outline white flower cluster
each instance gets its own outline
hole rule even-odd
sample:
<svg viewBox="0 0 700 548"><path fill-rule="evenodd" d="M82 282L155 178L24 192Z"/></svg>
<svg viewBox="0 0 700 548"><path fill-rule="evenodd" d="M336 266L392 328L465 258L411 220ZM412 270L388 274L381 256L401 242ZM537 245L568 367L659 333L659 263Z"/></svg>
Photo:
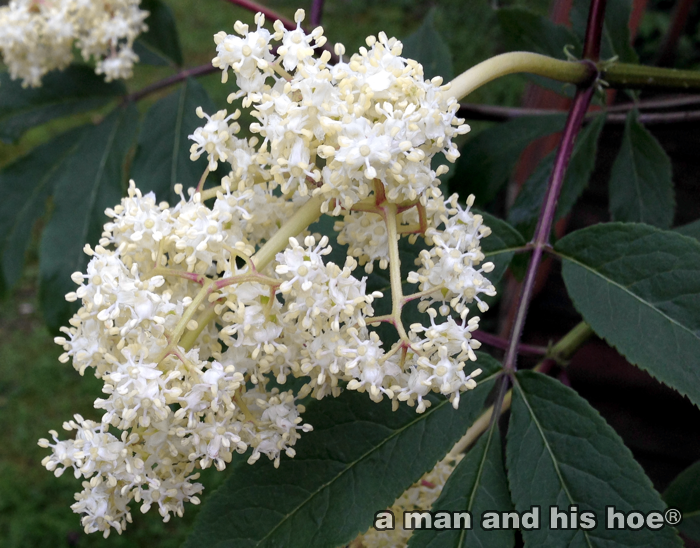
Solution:
<svg viewBox="0 0 700 548"><path fill-rule="evenodd" d="M73 61L73 46L79 49L85 60L96 59L96 73L105 75L106 81L131 77L134 63L139 60L133 49L134 39L147 29L144 21L148 15L147 11L139 9L140 0L11 0L7 6L0 7L0 53L13 79L21 78L24 86L40 87L42 78L48 71L65 68Z"/></svg>
<svg viewBox="0 0 700 548"><path fill-rule="evenodd" d="M300 27L305 14L300 9L295 16L298 28L287 31L278 20L272 33L263 27L264 15L256 15L257 29L251 32L247 25L237 21L233 36L222 32L215 35L217 54L212 63L222 69L224 83L232 69L240 90L229 97L229 101L242 97L245 108L253 105L252 115L259 120L249 128L263 139L256 155L246 155L247 164L232 160L234 170L248 171L254 164L267 171L285 193L297 190L302 196L310 192L325 197L324 211L331 209L335 214L368 197L374 188L373 181L382 181L389 201L416 200L438 195L439 175L447 171L446 165L432 171L431 160L440 151L452 162L460 155L451 138L470 130L455 114L459 103L444 92L448 89L439 77L424 81L422 66L415 61L401 57L402 43L381 33L367 39L368 48L343 61L344 47L339 44L334 48L342 60L329 66L330 54L327 50L314 58L314 51L324 45L326 40L320 27L308 34ZM202 132L194 135L198 145L192 148L195 158L206 149L212 162L232 157L241 142L226 136L227 131L222 113L210 121ZM272 41L280 42L275 56L272 51Z"/></svg>
<svg viewBox="0 0 700 548"><path fill-rule="evenodd" d="M436 464L434 468L421 477L421 479L404 492L389 509L393 514L396 520L396 527L392 530L384 530L380 531L372 527L363 534L359 536L349 545L353 548L399 548L407 546L413 530L403 528L403 512L425 511L431 508L439 496L447 480L463 457L462 453L456 456L449 454L446 458Z"/></svg>
<svg viewBox="0 0 700 548"><path fill-rule="evenodd" d="M298 398L336 396L345 388L367 393L372 401L391 400L394 410L404 401L421 413L430 405L429 393L446 395L456 409L462 393L475 387L480 370L466 367L481 344L472 338L480 318L468 316L467 304L476 300L482 312L488 308L478 295L495 295L495 287L482 275L492 270L478 244L490 231L470 209L473 197L462 207L454 195L445 201L437 186L437 173L430 170L430 158L439 151L452 160L458 154L450 138L467 129L454 116L456 102L444 100L437 81L423 81L421 65L400 57L401 43L383 36L367 39L371 49L329 68L327 52L314 60L313 50L324 43L321 28L305 35L298 12L298 29L287 32L276 22L274 35L265 30L261 13L254 32L237 22L238 36L216 35L218 55L213 64L235 71L244 101L259 121L250 128L260 136L239 140L239 112L197 113L206 122L191 135L193 159L205 154L210 162L197 190L193 188L173 207L141 193L132 181L126 199L105 213L110 217L98 246L84 248L91 257L86 272L72 275L79 288L65 297L83 304L56 342L64 347L63 362L71 361L82 375L89 367L104 383L105 398L94 402L104 413L99 424L79 417L63 426L76 432L76 440L39 442L53 451L43 464L60 475L67 467L87 480L73 507L87 531L121 531L130 519L129 501L141 502L144 511L156 503L163 518L182 513L184 501L198 502L197 469L213 465L222 470L236 452L250 451L250 464L264 454L279 465L282 452L293 458L300 432L312 430L302 419ZM375 317L373 307L383 294L367 290L367 279L354 274L360 262L369 274L375 262L390 270L392 314ZM348 244L350 252L341 265L329 261L329 237L311 234L308 227L324 212L343 217L336 224L339 242ZM398 244L402 237L413 245L421 235L427 245L407 281L421 285L418 293L403 296ZM400 313L405 304L417 300L426 320L404 328ZM202 192L200 186L221 161L231 166L220 187ZM382 322L395 326L399 341L386 348L374 328ZM269 41L282 41L274 59ZM282 387L291 378L300 379L293 390Z"/></svg>

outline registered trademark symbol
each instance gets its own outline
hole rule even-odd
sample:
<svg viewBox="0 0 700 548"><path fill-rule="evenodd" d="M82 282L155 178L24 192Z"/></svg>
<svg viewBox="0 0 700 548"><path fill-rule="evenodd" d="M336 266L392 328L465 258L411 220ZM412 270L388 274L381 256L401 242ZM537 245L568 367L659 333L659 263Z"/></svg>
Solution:
<svg viewBox="0 0 700 548"><path fill-rule="evenodd" d="M682 514L680 510L672 508L668 508L665 513L664 516L666 523L672 526L678 525L682 519Z"/></svg>

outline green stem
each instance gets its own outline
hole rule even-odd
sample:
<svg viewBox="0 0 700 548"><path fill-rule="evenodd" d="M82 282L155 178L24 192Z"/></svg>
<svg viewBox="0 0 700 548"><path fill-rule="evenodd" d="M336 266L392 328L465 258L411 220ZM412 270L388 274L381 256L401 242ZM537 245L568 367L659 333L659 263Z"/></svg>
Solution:
<svg viewBox="0 0 700 548"><path fill-rule="evenodd" d="M616 63L601 71L601 78L613 88L651 89L668 88L683 90L695 90L700 89L700 71L680 70L622 63Z"/></svg>
<svg viewBox="0 0 700 548"><path fill-rule="evenodd" d="M203 330L217 315L215 311L216 307L216 301L212 303L195 319L198 325L197 329L188 332L183 335L179 343L179 344L186 352L190 350Z"/></svg>
<svg viewBox="0 0 700 548"><path fill-rule="evenodd" d="M558 358L567 359L571 357L594 332L587 323L582 321L578 324L553 346L548 354L551 358Z"/></svg>
<svg viewBox="0 0 700 548"><path fill-rule="evenodd" d="M397 205L386 201L382 208L383 214L387 229L388 236L389 258L390 280L392 303L392 311L391 313L394 318L394 324L401 339L408 342L408 338L401 319L401 313L403 305L402 278L401 280L400 260L398 246L397 215Z"/></svg>
<svg viewBox="0 0 700 548"><path fill-rule="evenodd" d="M568 358L574 354L593 333L592 329L585 322L581 322L570 331L551 348L550 355L564 358ZM463 452L471 446L489 426L491 423L494 408L493 404L477 419L464 435L451 450L450 454L455 456ZM501 408L501 414L510 408L512 396L512 390L508 390L505 394ZM543 369L547 362L548 358L537 364L533 371L539 371Z"/></svg>
<svg viewBox="0 0 700 548"><path fill-rule="evenodd" d="M290 237L295 237L321 216L321 207L326 198L322 195L312 197L285 222L270 240L265 243L251 258L255 268L259 271L263 270L275 257L277 253L285 249L288 245Z"/></svg>
<svg viewBox="0 0 700 548"><path fill-rule="evenodd" d="M212 280L207 279L200 290L187 308L170 335L170 341L168 345L164 350L158 360L158 363L164 359L170 352L173 348L177 347L189 321L192 320L200 305L207 299L213 284Z"/></svg>
<svg viewBox="0 0 700 548"><path fill-rule="evenodd" d="M529 73L539 75L559 81L582 85L588 83L597 75L593 64L589 62L565 61L530 52L509 52L488 59L472 67L452 80L450 89L446 93L450 96L461 99L476 89L489 82L502 76L518 73Z"/></svg>

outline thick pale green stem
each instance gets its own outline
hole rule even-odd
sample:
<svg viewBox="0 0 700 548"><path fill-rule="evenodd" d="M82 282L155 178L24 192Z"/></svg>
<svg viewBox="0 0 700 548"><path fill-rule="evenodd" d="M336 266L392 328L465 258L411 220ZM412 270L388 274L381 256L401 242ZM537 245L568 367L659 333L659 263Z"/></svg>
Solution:
<svg viewBox="0 0 700 548"><path fill-rule="evenodd" d="M167 356L173 348L177 347L183 334L186 329L188 324L197 312L199 307L208 297L213 284L212 280L207 279L200 290L187 308L170 335L170 339L169 343L157 361L159 362Z"/></svg>
<svg viewBox="0 0 700 548"><path fill-rule="evenodd" d="M575 84L583 84L595 77L595 70L591 63L572 61L564 61L531 52L509 52L488 59L474 66L455 78L450 84L450 89L445 93L459 100L481 86L501 76L518 73L528 73L542 76L559 81Z"/></svg>
<svg viewBox="0 0 700 548"><path fill-rule="evenodd" d="M272 238L265 243L251 258L254 265L257 270L262 270L274 259L277 254L288 246L289 238L296 236L319 218L321 214L321 206L325 199L322 195L311 197L311 198L289 218L275 234Z"/></svg>
<svg viewBox="0 0 700 548"><path fill-rule="evenodd" d="M402 284L398 243L397 218L397 208L396 204L386 202L383 207L384 215L388 236L390 280L392 303L392 315L394 319L394 324L402 340L408 342L408 337L401 320L401 313L404 302L403 299Z"/></svg>
<svg viewBox="0 0 700 548"><path fill-rule="evenodd" d="M700 71L680 70L622 63L615 63L601 72L601 78L611 86L616 88L651 89L669 88L683 90L695 90L700 89Z"/></svg>

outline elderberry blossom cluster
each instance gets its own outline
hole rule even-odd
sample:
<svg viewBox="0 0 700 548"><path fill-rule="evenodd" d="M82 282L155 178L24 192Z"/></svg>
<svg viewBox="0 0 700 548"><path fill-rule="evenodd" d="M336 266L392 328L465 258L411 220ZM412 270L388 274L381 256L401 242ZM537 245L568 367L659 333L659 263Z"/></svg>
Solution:
<svg viewBox="0 0 700 548"><path fill-rule="evenodd" d="M235 74L240 90L231 96L253 109L252 139L238 138L240 112L196 112L205 123L191 134L193 160L206 154L209 167L186 199L180 184L175 187L181 201L172 206L140 192L132 180L126 199L106 212L109 218L98 246L84 248L90 259L86 272L72 274L78 289L65 297L82 305L56 342L65 348L60 361L69 362L83 375L89 368L105 385L94 407L104 412L98 422L77 416L63 426L76 436L63 442L55 431L39 444L52 450L42 463L58 475L68 469L85 480L73 506L87 532L122 530L131 519L130 506L136 502L144 512L156 506L166 522L172 514L182 515L185 502L199 503L198 470L213 465L222 471L237 453L248 453L251 464L264 455L279 465L283 453L293 458L297 439L313 425L304 424L302 398L336 397L345 389L366 393L373 402L389 399L394 409L404 403L423 413L431 404L430 393L445 395L456 409L463 393L474 388L481 370L468 364L476 360L478 316L469 317L469 303L487 311L483 298L496 293L486 276L493 268L480 249L480 240L491 232L471 209L473 195L462 205L455 194L446 200L438 189L438 176L446 167L431 171L431 159L440 151L451 161L459 155L451 138L468 130L455 116L457 106L439 80L424 81L420 64L401 57L401 43L380 34L356 55L331 66L328 51L314 57L325 41L320 28L306 34L300 9L295 30L286 30L277 21L271 34L259 13L253 33L239 21L236 35L216 34L216 65ZM312 234L309 228L324 213L335 217L336 240L348 246L348 255L337 263L328 259L332 249L328 235ZM415 270L402 281L398 244L415 245L422 239ZM368 277L375 265L389 270L389 291L368 290ZM424 321L403 326L401 308L416 300ZM201 190L204 181L222 163L228 172L214 189ZM392 344L381 340L376 329L382 322L394 327L399 339ZM378 300L390 304L391 314L375 315ZM417 293L403 295L403 282L416 285ZM280 41L275 57L270 41Z"/></svg>
<svg viewBox="0 0 700 548"><path fill-rule="evenodd" d="M140 0L11 0L7 6L0 7L0 53L13 79L21 78L24 86L39 87L44 75L50 71L67 67L73 60L73 48L77 47L86 61L93 57L96 61L96 74L104 74L106 81L131 77L133 65L139 60L133 49L134 41L140 33L148 29L144 22L149 13L139 8Z"/></svg>

